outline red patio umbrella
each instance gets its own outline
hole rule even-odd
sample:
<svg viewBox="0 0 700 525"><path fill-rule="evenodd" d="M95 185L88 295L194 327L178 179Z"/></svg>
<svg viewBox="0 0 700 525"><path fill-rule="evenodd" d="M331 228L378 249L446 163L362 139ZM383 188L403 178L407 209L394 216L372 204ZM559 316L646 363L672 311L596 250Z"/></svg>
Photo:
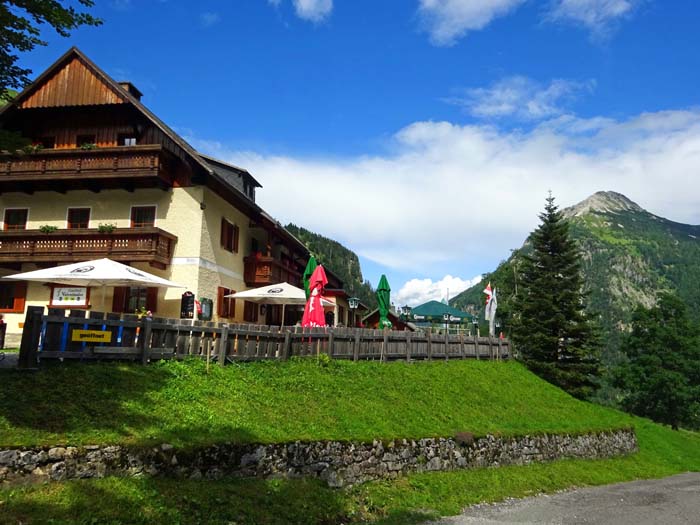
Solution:
<svg viewBox="0 0 700 525"><path fill-rule="evenodd" d="M321 302L321 297L323 289L328 282L323 266L319 265L314 271L309 281L310 295L305 307L304 313L302 319L302 327L326 327L324 311Z"/></svg>

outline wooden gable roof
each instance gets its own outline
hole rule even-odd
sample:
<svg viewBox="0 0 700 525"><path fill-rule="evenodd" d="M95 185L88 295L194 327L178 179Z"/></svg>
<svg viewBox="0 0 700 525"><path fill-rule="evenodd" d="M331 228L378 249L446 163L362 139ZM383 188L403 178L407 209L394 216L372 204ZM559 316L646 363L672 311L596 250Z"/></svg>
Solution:
<svg viewBox="0 0 700 525"><path fill-rule="evenodd" d="M45 78L40 77L18 102L17 106L22 109L113 104L123 104L129 102L123 93L116 90L84 60L79 53L68 53L47 70Z"/></svg>
<svg viewBox="0 0 700 525"><path fill-rule="evenodd" d="M64 101L81 100L93 100L92 104L131 104L183 152L192 162L211 176L216 174L212 169L186 141L171 129L146 107L123 86L114 80L95 64L76 47L72 47L46 70L29 86L10 102L0 109L0 117L6 113L19 109L66 106L73 104L59 104L58 97L62 92L65 96ZM40 99L51 99L50 105L37 105L27 106L28 101L33 100L32 104L37 104ZM78 82L76 86L67 85L69 80ZM45 93L38 98L39 93ZM49 91L50 86L55 89ZM86 94L89 90L91 95Z"/></svg>

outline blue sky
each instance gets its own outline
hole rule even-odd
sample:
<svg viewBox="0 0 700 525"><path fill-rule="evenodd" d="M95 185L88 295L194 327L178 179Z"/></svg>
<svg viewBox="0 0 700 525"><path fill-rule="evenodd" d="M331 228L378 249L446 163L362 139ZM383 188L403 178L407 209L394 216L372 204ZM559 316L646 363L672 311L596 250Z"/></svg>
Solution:
<svg viewBox="0 0 700 525"><path fill-rule="evenodd" d="M116 0L99 2L94 12L106 22L100 28L80 28L68 40L46 33L50 45L22 56L22 64L39 73L71 45L76 45L117 80L130 80L144 92L144 103L199 150L245 166L264 184L258 201L282 222L294 222L340 241L359 253L366 276L374 283L386 272L398 303L414 304L455 294L480 273L492 270L535 226L547 192L551 189L561 205L571 205L599 190L620 191L654 213L684 222L700 223L700 185L695 175L700 167L699 53L700 35L696 28L700 6L692 1L626 0L243 0L236 1Z"/></svg>

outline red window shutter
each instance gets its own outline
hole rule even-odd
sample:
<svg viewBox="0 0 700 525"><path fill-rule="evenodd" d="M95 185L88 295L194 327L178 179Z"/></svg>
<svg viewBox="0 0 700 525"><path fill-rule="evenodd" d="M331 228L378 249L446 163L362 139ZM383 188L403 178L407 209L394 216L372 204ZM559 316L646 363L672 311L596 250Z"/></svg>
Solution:
<svg viewBox="0 0 700 525"><path fill-rule="evenodd" d="M121 313L125 311L125 306L128 287L114 287L113 303L112 307L112 311L116 313Z"/></svg>
<svg viewBox="0 0 700 525"><path fill-rule="evenodd" d="M235 253L238 253L239 239L239 228L236 224L233 227L233 250L231 250Z"/></svg>
<svg viewBox="0 0 700 525"><path fill-rule="evenodd" d="M217 287L217 315L222 318L227 317L226 305L226 301L224 297L225 293L225 288L221 287Z"/></svg>
<svg viewBox="0 0 700 525"><path fill-rule="evenodd" d="M220 242L221 246L224 247L226 246L226 235L227 225L228 223L225 218L222 217L221 221Z"/></svg>
<svg viewBox="0 0 700 525"><path fill-rule="evenodd" d="M27 283L22 281L15 283L13 309L16 312L24 312L27 288Z"/></svg>
<svg viewBox="0 0 700 525"><path fill-rule="evenodd" d="M146 302L146 310L149 310L154 313L157 309L158 291L158 287L147 287Z"/></svg>

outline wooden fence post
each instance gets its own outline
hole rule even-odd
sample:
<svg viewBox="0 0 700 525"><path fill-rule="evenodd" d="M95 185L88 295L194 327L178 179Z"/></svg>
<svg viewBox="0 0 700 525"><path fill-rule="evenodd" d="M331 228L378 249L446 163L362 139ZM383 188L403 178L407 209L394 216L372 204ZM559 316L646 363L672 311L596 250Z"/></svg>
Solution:
<svg viewBox="0 0 700 525"><path fill-rule="evenodd" d="M427 328L426 332L427 338L427 356L428 360L432 360L432 349L431 332L431 328Z"/></svg>
<svg viewBox="0 0 700 525"><path fill-rule="evenodd" d="M449 328L447 328L445 332L445 360L448 361L449 359Z"/></svg>
<svg viewBox="0 0 700 525"><path fill-rule="evenodd" d="M384 361L385 360L384 356L388 349L388 336L389 330L388 328L384 328L384 330L382 344L380 355L380 362Z"/></svg>
<svg viewBox="0 0 700 525"><path fill-rule="evenodd" d="M410 363L411 357L411 333L409 330L406 334L406 361Z"/></svg>
<svg viewBox="0 0 700 525"><path fill-rule="evenodd" d="M21 341L18 362L18 368L23 369L37 369L37 355L39 342L41 333L42 317L44 308L37 306L28 306Z"/></svg>
<svg viewBox="0 0 700 525"><path fill-rule="evenodd" d="M148 363L151 346L152 319L148 317L142 318L140 338L140 342L142 349L142 364L146 365Z"/></svg>
<svg viewBox="0 0 700 525"><path fill-rule="evenodd" d="M480 358L480 351L479 342L479 338L475 333L474 338L475 351L476 359L479 360Z"/></svg>
<svg viewBox="0 0 700 525"><path fill-rule="evenodd" d="M281 360L287 360L289 357L290 348L291 332L288 330L285 331L285 335L281 356Z"/></svg>
<svg viewBox="0 0 700 525"><path fill-rule="evenodd" d="M219 364L221 367L225 366L226 362L227 349L228 345L229 333L229 324L223 324L220 342L219 347Z"/></svg>
<svg viewBox="0 0 700 525"><path fill-rule="evenodd" d="M361 342L360 337L360 330L356 329L354 342L353 349L353 361L357 362L359 359L360 346Z"/></svg>
<svg viewBox="0 0 700 525"><path fill-rule="evenodd" d="M334 345L334 330L331 326L329 329L328 342L328 346L327 355L332 358L334 349L333 347Z"/></svg>

